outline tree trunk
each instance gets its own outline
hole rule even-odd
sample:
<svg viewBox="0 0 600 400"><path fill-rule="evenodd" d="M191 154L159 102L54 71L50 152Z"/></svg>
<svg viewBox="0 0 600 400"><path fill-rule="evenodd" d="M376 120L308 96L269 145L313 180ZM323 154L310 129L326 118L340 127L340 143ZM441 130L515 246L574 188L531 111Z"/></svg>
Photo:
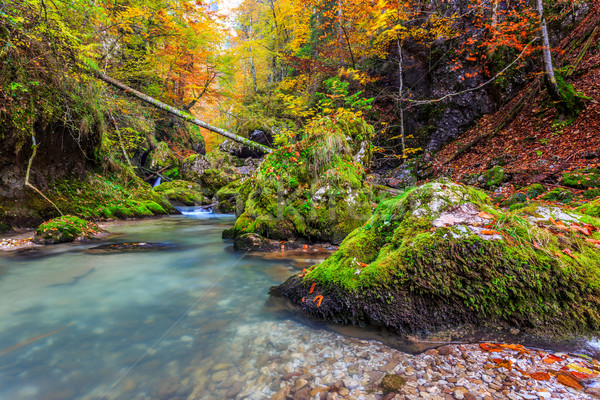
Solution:
<svg viewBox="0 0 600 400"><path fill-rule="evenodd" d="M89 72L99 79L135 96L139 99L145 102L182 119L186 121L211 131L254 149L267 153L272 153L273 150L270 148L225 130L211 125L173 107L159 101L134 89L96 70L89 71Z"/></svg>
<svg viewBox="0 0 600 400"><path fill-rule="evenodd" d="M537 0L537 5L540 21L541 32L543 43L543 55L545 75L545 80L546 86L551 97L556 100L560 100L561 98L556 78L554 72L548 33L546 21L543 11L543 0Z"/></svg>
<svg viewBox="0 0 600 400"><path fill-rule="evenodd" d="M396 42L399 55L398 62L399 81L398 98L398 102L397 106L399 111L400 121L400 132L402 149L402 153L403 159L406 158L405 133L404 126L404 122L403 97L403 84L404 86L403 77L403 69L402 46L399 38L397 36Z"/></svg>

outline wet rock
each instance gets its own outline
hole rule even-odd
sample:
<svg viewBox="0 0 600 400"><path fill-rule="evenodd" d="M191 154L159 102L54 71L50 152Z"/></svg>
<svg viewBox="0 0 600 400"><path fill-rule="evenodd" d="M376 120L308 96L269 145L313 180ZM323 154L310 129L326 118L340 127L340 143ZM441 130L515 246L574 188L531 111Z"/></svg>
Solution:
<svg viewBox="0 0 600 400"><path fill-rule="evenodd" d="M310 389L309 387L305 387L301 389L294 393L293 398L293 400L309 400L310 398Z"/></svg>
<svg viewBox="0 0 600 400"><path fill-rule="evenodd" d="M285 387L281 389L276 393L272 396L271 395L271 400L286 400L289 395L290 395L291 391L291 387L289 386L285 386Z"/></svg>
<svg viewBox="0 0 600 400"><path fill-rule="evenodd" d="M447 356L452 353L453 350L451 346L443 346L437 349L439 355L446 356Z"/></svg>
<svg viewBox="0 0 600 400"><path fill-rule="evenodd" d="M383 377L380 386L384 393L399 392L401 388L405 385L407 381L404 377L397 375L392 375L388 374ZM423 386L423 390L419 389L421 391L427 391Z"/></svg>

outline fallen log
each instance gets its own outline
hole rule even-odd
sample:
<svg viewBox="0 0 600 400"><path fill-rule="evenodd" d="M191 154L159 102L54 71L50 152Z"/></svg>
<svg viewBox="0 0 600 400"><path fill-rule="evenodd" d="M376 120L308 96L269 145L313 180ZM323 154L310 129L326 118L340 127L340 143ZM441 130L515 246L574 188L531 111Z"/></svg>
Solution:
<svg viewBox="0 0 600 400"><path fill-rule="evenodd" d="M121 82L116 80L97 70L87 70L97 78L127 93L129 93L141 100L162 110L178 117L186 121L216 133L237 142L265 153L271 153L273 149L250 140L223 129L216 127L198 119L187 113L153 98L134 89L129 87Z"/></svg>

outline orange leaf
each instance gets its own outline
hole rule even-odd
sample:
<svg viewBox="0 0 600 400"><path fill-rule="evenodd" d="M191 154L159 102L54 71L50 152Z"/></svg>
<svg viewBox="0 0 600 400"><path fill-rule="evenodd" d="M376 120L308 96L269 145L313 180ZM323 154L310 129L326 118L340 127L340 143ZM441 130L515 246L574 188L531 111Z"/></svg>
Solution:
<svg viewBox="0 0 600 400"><path fill-rule="evenodd" d="M482 229L481 234L486 235L492 235L499 234L499 232L495 230L483 230Z"/></svg>
<svg viewBox="0 0 600 400"><path fill-rule="evenodd" d="M600 245L600 240L592 239L588 239L590 238L586 239L585 240L585 241L591 243L595 244Z"/></svg>
<svg viewBox="0 0 600 400"><path fill-rule="evenodd" d="M537 242L533 241L533 246L535 249L542 250L542 248Z"/></svg>
<svg viewBox="0 0 600 400"><path fill-rule="evenodd" d="M544 372L534 372L529 375L534 379L539 381L543 381L550 380L550 376L548 373Z"/></svg>
<svg viewBox="0 0 600 400"><path fill-rule="evenodd" d="M558 383L559 382L564 385L578 390L583 388L582 387L579 383L578 383L576 379L566 374L562 373L557 376Z"/></svg>
<svg viewBox="0 0 600 400"><path fill-rule="evenodd" d="M529 350L526 349L523 345L517 344L500 344L499 346L503 348L512 350L517 351L522 353L531 354Z"/></svg>
<svg viewBox="0 0 600 400"><path fill-rule="evenodd" d="M578 259L577 258L576 256L572 254L572 250L568 248L565 248L563 251L564 253L568 255L574 259Z"/></svg>
<svg viewBox="0 0 600 400"><path fill-rule="evenodd" d="M582 233L583 234L587 236L590 236L592 233L588 228L579 226L577 223L572 223L571 226L570 226L573 231Z"/></svg>
<svg viewBox="0 0 600 400"><path fill-rule="evenodd" d="M368 266L368 264L361 262L357 263L359 264L359 266L363 268Z"/></svg>
<svg viewBox="0 0 600 400"><path fill-rule="evenodd" d="M493 219L496 217L486 212L482 211L478 214L479 217L487 219Z"/></svg>
<svg viewBox="0 0 600 400"><path fill-rule="evenodd" d="M498 368L505 368L509 370L510 371L512 371L512 363L510 360L498 359L494 359L493 361L495 362Z"/></svg>
<svg viewBox="0 0 600 400"><path fill-rule="evenodd" d="M546 358L542 360L544 363L551 364L558 361L562 361L562 358L559 357L555 355L549 354Z"/></svg>
<svg viewBox="0 0 600 400"><path fill-rule="evenodd" d="M572 374L575 378L582 379L589 379L594 377L597 375L593 375L575 371L571 371L571 376Z"/></svg>
<svg viewBox="0 0 600 400"><path fill-rule="evenodd" d="M323 296L321 295L316 296L313 300L314 303L314 301L318 301L317 306L318 307L320 307L321 303L323 299Z"/></svg>
<svg viewBox="0 0 600 400"><path fill-rule="evenodd" d="M490 352L500 352L504 350L499 346L495 344L487 343L481 343L480 346L483 350Z"/></svg>
<svg viewBox="0 0 600 400"><path fill-rule="evenodd" d="M310 288L309 293L310 294L312 294L315 288L316 284L317 283L313 283Z"/></svg>

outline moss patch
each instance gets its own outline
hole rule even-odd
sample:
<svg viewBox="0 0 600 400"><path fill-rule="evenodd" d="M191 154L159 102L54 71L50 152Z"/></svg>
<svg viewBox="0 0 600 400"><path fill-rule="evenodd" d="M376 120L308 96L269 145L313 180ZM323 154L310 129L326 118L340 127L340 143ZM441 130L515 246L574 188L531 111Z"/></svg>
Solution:
<svg viewBox="0 0 600 400"><path fill-rule="evenodd" d="M207 204L205 198L202 194L202 187L198 184L186 181L175 180L173 181L164 183L155 188L156 193L162 196L169 201L182 204L187 206L191 206L203 204Z"/></svg>
<svg viewBox="0 0 600 400"><path fill-rule="evenodd" d="M600 218L600 199L597 199L593 201L583 205L577 208L576 211L580 212L593 217Z"/></svg>
<svg viewBox="0 0 600 400"><path fill-rule="evenodd" d="M470 323L506 327L516 327L530 332L560 335L592 332L600 328L600 249L585 238L600 239L600 220L574 212L536 206L535 216L522 213L505 212L493 207L488 196L481 191L447 182L433 182L407 192L378 206L372 218L345 239L337 252L320 264L312 267L305 276L294 276L275 291L287 297L309 314L336 322L362 324L372 323L400 331L420 331ZM569 228L572 223L589 224L591 236L583 237L579 231ZM316 287L308 302L308 288L314 283ZM319 295L324 297L320 306L311 299ZM552 220L564 220L565 228L555 224Z"/></svg>
<svg viewBox="0 0 600 400"><path fill-rule="evenodd" d="M77 239L90 239L96 236L101 230L97 225L89 221L84 220L75 216L67 215L68 216L59 217L44 223L38 227L32 241L39 244L54 244L67 242L71 242Z"/></svg>
<svg viewBox="0 0 600 400"><path fill-rule="evenodd" d="M563 185L579 189L600 188L600 169L594 168L585 168L587 169L582 169L569 173L563 174L562 181Z"/></svg>

